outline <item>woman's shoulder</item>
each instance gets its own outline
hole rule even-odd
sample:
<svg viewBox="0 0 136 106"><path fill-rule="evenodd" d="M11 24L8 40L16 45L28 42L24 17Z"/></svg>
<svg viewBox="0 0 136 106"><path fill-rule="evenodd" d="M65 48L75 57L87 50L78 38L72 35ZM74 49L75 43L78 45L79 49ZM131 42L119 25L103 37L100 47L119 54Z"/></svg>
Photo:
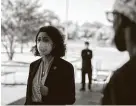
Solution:
<svg viewBox="0 0 136 106"><path fill-rule="evenodd" d="M59 57L58 62L61 66L64 66L67 67L65 66L72 67L74 66L69 62L68 61L61 58L60 59Z"/></svg>
<svg viewBox="0 0 136 106"><path fill-rule="evenodd" d="M30 63L30 65L34 65L40 62L41 61L41 57L40 59L38 59Z"/></svg>

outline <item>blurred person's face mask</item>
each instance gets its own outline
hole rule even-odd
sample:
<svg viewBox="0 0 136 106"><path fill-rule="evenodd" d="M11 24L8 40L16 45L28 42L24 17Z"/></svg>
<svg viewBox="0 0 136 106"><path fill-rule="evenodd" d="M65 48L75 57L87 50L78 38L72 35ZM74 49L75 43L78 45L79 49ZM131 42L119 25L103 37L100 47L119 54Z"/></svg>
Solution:
<svg viewBox="0 0 136 106"><path fill-rule="evenodd" d="M46 32L40 32L37 38L37 48L40 55L41 56L45 56L50 54L53 48L53 43L51 39Z"/></svg>
<svg viewBox="0 0 136 106"><path fill-rule="evenodd" d="M124 28L125 26L123 22L122 17L119 13L115 12L109 12L107 15L108 21L113 23L113 27L115 34L114 41L116 46L119 51L125 51L126 50L125 35L123 34L125 34L124 30L125 32Z"/></svg>
<svg viewBox="0 0 136 106"><path fill-rule="evenodd" d="M121 51L125 51L126 50L126 46L125 35L125 23L123 23L122 17L119 15L117 15L114 20L113 27L115 32L115 36L114 41L118 50Z"/></svg>

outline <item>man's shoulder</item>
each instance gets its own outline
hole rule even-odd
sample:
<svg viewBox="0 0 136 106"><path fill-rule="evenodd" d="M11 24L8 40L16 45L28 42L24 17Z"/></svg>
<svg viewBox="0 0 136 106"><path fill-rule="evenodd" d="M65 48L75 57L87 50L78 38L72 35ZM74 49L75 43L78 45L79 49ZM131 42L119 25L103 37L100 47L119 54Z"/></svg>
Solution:
<svg viewBox="0 0 136 106"><path fill-rule="evenodd" d="M89 49L90 52L93 52L91 51L93 50Z"/></svg>
<svg viewBox="0 0 136 106"><path fill-rule="evenodd" d="M92 53L92 51L93 50L89 49L85 51L88 52Z"/></svg>
<svg viewBox="0 0 136 106"><path fill-rule="evenodd" d="M82 52L87 50L85 49L83 49Z"/></svg>
<svg viewBox="0 0 136 106"><path fill-rule="evenodd" d="M89 51L93 51L90 49L84 49L81 51L87 51L85 52Z"/></svg>

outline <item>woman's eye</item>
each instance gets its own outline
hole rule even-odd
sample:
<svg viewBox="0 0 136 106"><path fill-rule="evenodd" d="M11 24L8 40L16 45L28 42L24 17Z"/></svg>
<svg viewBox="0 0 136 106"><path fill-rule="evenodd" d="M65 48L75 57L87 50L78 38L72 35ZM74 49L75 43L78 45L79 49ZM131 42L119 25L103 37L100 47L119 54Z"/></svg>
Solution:
<svg viewBox="0 0 136 106"><path fill-rule="evenodd" d="M37 42L40 42L41 40L42 39L37 39Z"/></svg>
<svg viewBox="0 0 136 106"><path fill-rule="evenodd" d="M45 38L43 38L43 42L49 42L49 39Z"/></svg>

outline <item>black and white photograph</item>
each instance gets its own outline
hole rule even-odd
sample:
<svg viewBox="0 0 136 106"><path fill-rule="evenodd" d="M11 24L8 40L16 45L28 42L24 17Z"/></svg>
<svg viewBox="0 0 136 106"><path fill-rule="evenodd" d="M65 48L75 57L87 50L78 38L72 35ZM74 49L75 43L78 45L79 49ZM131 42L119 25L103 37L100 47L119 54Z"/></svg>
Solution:
<svg viewBox="0 0 136 106"><path fill-rule="evenodd" d="M1 105L74 105L136 105L136 0L1 0L1 50L1 90Z"/></svg>

